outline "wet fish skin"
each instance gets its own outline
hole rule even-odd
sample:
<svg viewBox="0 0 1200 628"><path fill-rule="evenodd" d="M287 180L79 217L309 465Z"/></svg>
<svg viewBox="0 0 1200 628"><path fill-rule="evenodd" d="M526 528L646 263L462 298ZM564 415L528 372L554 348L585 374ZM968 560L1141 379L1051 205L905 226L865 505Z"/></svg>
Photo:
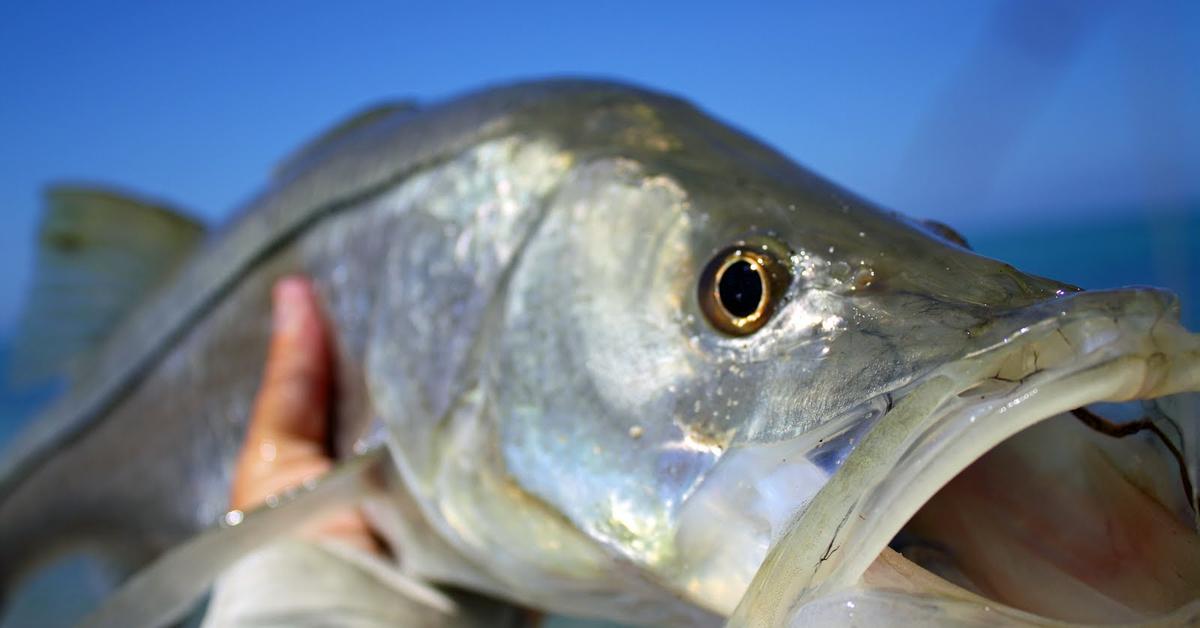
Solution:
<svg viewBox="0 0 1200 628"><path fill-rule="evenodd" d="M0 488L0 563L12 570L52 543L73 537L128 549L126 562L137 565L216 519L223 508L232 456L240 439L266 343L269 284L285 273L311 274L325 302L339 352L339 450L347 453L362 436L389 441L404 488L397 504L374 504L375 518L416 574L555 610L647 622L710 622L732 610L765 549L754 545L771 531L732 528L785 522L795 512L774 510L722 522L714 490L760 479L749 471L778 471L755 452L785 452L805 460L803 482L792 486L793 510L820 488L853 447L853 436L935 367L988 347L1047 316L1073 288L973 254L918 223L881 209L803 170L778 153L673 98L623 86L583 82L551 82L496 89L418 113L402 112L358 129L332 150L275 181L170 289L140 311L106 346L92 380L81 382L5 460ZM760 333L735 340L711 329L694 300L697 276L718 250L752 237L769 237L788 250L795 279L780 310ZM1121 309L1135 298L1118 294L1086 305ZM727 528L732 539L722 548L711 527Z"/></svg>

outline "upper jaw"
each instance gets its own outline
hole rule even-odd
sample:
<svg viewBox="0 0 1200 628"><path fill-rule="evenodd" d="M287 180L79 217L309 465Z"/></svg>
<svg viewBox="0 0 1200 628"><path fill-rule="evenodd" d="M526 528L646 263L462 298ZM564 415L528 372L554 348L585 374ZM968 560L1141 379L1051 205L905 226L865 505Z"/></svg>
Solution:
<svg viewBox="0 0 1200 628"><path fill-rule="evenodd" d="M990 449L1037 422L1094 402L1152 398L1200 390L1200 336L1190 334L1176 323L1174 300L1157 291L1138 290L1103 293L1083 293L1037 306L1017 317L1031 320L989 345L942 366L911 387L911 391L866 433L853 452L791 523L789 531L773 546L737 609L736 620L783 624L790 612L856 585L903 525L947 482Z"/></svg>

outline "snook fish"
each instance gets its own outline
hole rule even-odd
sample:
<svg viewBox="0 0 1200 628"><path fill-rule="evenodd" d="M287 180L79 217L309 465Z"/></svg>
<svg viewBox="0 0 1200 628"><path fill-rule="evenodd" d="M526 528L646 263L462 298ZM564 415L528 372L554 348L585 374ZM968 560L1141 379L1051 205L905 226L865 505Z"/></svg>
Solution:
<svg viewBox="0 0 1200 628"><path fill-rule="evenodd" d="M498 87L427 108L388 105L357 117L300 150L228 228L206 239L162 211L75 189L56 193L43 232L45 276L60 282L33 301L70 297L121 321L87 357L75 360L74 384L0 460L0 565L8 585L29 567L64 549L95 548L132 570L219 520L266 345L269 286L284 273L306 273L318 286L338 348L338 451L349 456L358 444L385 443L392 483L370 512L409 577L462 587L547 611L647 624L827 624L1195 621L1200 615L1200 540L1197 515L1200 338L1180 327L1175 297L1151 288L1085 292L972 253L952 229L887 212L797 166L781 154L672 97L621 85L578 80ZM135 308L121 308L148 285L158 286ZM167 257L194 244L195 252L177 266ZM84 275L109 281L97 291L81 284ZM99 338L99 324L70 338ZM35 328L53 326L54 316L37 315Z"/></svg>

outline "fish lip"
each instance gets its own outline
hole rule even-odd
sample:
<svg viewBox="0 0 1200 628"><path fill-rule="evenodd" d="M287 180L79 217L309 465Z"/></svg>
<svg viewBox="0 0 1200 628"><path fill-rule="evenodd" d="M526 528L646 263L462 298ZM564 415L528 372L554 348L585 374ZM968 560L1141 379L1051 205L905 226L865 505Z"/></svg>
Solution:
<svg viewBox="0 0 1200 628"><path fill-rule="evenodd" d="M909 387L909 393L876 425L771 550L734 615L734 619L775 617L785 622L789 612L854 586L896 533L942 486L989 450L1021 430L1057 414L1095 402L1153 398L1181 392L1200 392L1200 334L1191 334L1177 322L1178 303L1172 293L1139 289L1074 294L1019 313L1028 322L984 347L932 371ZM1039 364L1019 377L996 377L1008 369L1019 374L1024 363L1015 357L1057 336L1076 341L1058 362ZM987 382L1000 382L990 390ZM891 462L878 462L881 454Z"/></svg>

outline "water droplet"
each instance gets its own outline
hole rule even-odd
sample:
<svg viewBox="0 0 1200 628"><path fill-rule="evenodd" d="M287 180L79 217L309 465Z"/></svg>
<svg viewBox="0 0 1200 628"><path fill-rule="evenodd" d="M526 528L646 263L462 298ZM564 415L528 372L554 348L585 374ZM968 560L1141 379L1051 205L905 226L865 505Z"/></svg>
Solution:
<svg viewBox="0 0 1200 628"><path fill-rule="evenodd" d="M629 428L629 436L634 439L638 439L642 437L644 433L644 429L639 425L634 425Z"/></svg>
<svg viewBox="0 0 1200 628"><path fill-rule="evenodd" d="M240 510L231 510L224 515L223 520L223 525L231 527L239 525L244 519L244 513Z"/></svg>

